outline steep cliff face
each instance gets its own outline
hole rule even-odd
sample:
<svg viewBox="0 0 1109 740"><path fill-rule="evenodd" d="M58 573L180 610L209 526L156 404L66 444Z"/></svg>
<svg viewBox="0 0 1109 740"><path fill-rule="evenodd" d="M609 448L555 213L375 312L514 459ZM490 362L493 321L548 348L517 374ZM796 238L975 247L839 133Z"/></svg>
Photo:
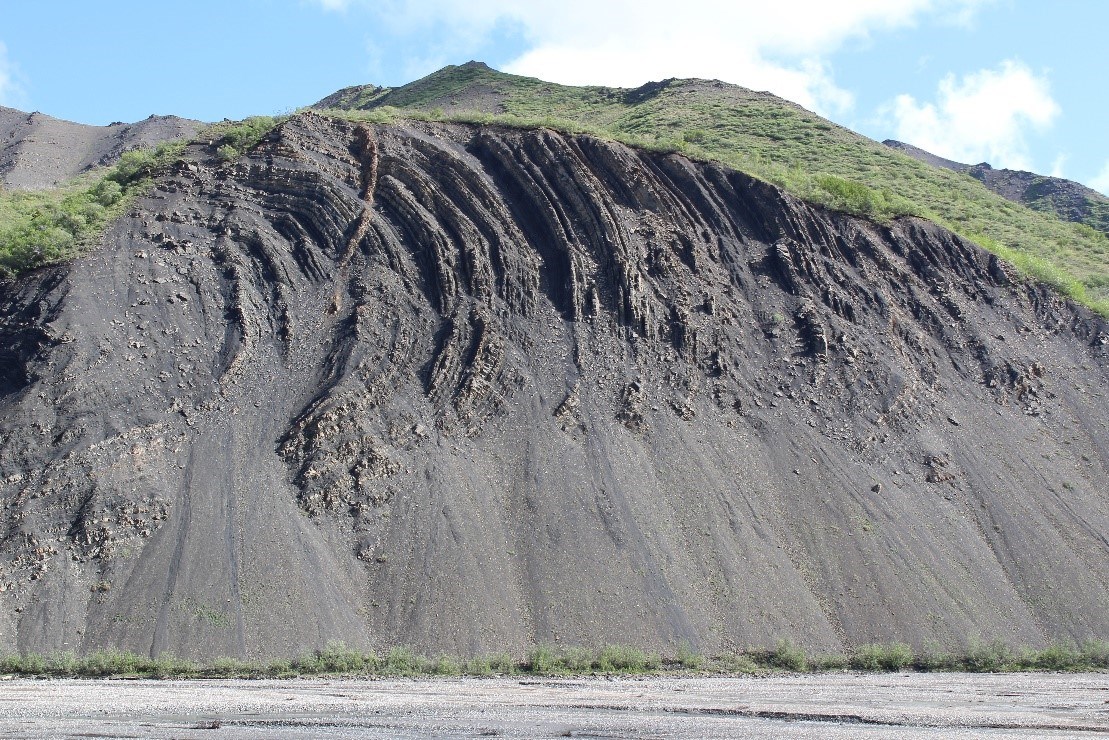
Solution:
<svg viewBox="0 0 1109 740"><path fill-rule="evenodd" d="M1109 635L1109 412L1109 329L1103 320L1012 278L1005 264L933 225L911 219L884 226L808 207L771 186L719 167L559 133L435 124L372 126L305 114L276 129L248 156L226 165L200 147L107 235L101 251L65 267L39 272L6 289L0 315L0 490L3 502L0 637L23 650L118 648L189 655L285 656L339 638L351 645L473 652L555 643L629 642L660 648L684 640L703 650L764 645L784 636L822 650L865 641L957 642L998 637L1020 643Z"/></svg>

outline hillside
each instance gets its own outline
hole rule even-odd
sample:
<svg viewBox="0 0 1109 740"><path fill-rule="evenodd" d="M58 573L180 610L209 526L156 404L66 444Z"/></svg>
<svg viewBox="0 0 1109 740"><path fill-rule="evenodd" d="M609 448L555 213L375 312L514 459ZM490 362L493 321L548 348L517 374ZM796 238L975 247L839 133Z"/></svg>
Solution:
<svg viewBox="0 0 1109 740"><path fill-rule="evenodd" d="M57 119L41 113L26 113L0 105L0 186L7 189L40 190L56 187L90 170L114 164L125 150L156 147L160 143L195 135L203 125L199 122L172 116L153 116L133 124L119 123L101 127L85 125Z"/></svg>
<svg viewBox="0 0 1109 740"><path fill-rule="evenodd" d="M0 637L20 650L123 648L157 656L281 658L340 639L355 648L411 645L429 654L526 650L530 646L623 643L672 652L682 641L705 653L790 640L819 652L894 640L955 646L996 639L1026 645L1109 636L1109 402L1109 324L944 228L911 216L881 223L821 207L723 165L550 129L416 121L372 123L304 113L274 127L242 156L204 140L182 149L84 257L24 273L0 287ZM647 105L664 114L684 88L696 110L701 88L777 106L771 99L707 83L671 84L594 108L629 128ZM745 135L756 141L780 134L799 152L824 137L853 140L796 108ZM934 176L920 163L876 145L897 167ZM997 198L968 177L946 173L960 188ZM708 136L741 136L727 126Z"/></svg>
<svg viewBox="0 0 1109 740"><path fill-rule="evenodd" d="M465 65L448 67L413 83L394 89L371 86L347 88L319 101L314 108L341 111L362 111L374 120L385 120L398 111L441 119L498 121L515 125L542 125L591 133L649 147L677 151L697 159L717 161L782 186L812 202L823 203L861 215L883 218L909 213L927 217L1015 263L1024 272L1046 281L1076 299L1109 314L1109 238L1080 225L1062 222L1052 215L1015 205L970 176L930 166L841 127L778 97L715 81L670 79L634 89L568 87L498 72L476 61Z"/></svg>
<svg viewBox="0 0 1109 740"><path fill-rule="evenodd" d="M1026 171L994 168L985 162L974 165L959 163L939 157L912 145L894 140L885 140L884 144L928 164L967 174L983 183L989 189L1005 198L1035 210L1054 215L1062 220L1085 224L1105 235L1109 235L1109 198L1079 183L1062 178L1041 175Z"/></svg>

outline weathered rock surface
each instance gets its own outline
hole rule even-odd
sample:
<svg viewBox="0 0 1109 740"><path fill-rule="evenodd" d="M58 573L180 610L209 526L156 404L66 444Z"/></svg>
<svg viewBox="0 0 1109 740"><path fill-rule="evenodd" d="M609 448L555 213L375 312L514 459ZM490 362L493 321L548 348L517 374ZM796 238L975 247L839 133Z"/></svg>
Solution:
<svg viewBox="0 0 1109 740"><path fill-rule="evenodd" d="M203 126L200 122L172 116L151 116L137 123L93 126L61 120L38 112L28 113L0 106L0 185L6 188L37 190L57 186L89 169L114 163L123 152L131 149L152 147L162 142L194 135Z"/></svg>
<svg viewBox="0 0 1109 740"><path fill-rule="evenodd" d="M187 656L292 654L339 638L358 647L409 644L426 651L521 650L531 643L630 643L659 648L685 641L702 650L770 644L784 636L821 650L870 641L957 644L976 638L1028 643L1109 635L1109 325L1085 310L1018 280L1003 263L942 229L914 219L883 226L807 206L772 186L716 166L561 133L437 124L371 126L304 114L276 129L249 155L230 165L200 148L113 228L96 254L8 285L0 298L0 641L20 649L85 651L106 646Z"/></svg>

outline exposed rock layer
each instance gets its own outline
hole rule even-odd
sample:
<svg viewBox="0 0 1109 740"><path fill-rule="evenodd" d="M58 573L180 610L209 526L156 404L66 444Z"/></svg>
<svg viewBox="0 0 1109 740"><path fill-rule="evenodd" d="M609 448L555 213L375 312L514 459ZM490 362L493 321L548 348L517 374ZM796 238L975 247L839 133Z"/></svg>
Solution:
<svg viewBox="0 0 1109 740"><path fill-rule="evenodd" d="M556 133L445 125L369 126L305 114L276 129L252 154L228 166L200 147L108 234L101 252L7 287L0 312L0 495L4 500L0 606L1 639L26 650L118 648L190 656L291 654L335 640L379 648L405 643L427 651L519 650L536 642L672 646L684 640L703 650L770 644L784 636L821 650L874 641L953 644L997 637L1020 643L1109 635L1108 326L1087 312L1015 278L1003 263L940 228L914 219L883 226L807 206L771 186L719 167Z"/></svg>

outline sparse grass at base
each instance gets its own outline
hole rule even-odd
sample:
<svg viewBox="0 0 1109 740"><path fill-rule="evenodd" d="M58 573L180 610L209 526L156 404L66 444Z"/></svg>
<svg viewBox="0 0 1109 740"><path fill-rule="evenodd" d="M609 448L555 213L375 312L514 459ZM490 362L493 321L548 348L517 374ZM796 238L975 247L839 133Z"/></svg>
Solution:
<svg viewBox="0 0 1109 740"><path fill-rule="evenodd" d="M861 645L847 655L812 655L785 639L769 650L754 650L708 657L681 646L672 656L664 657L629 646L609 645L597 649L536 646L521 660L504 653L466 659L448 655L427 657L401 646L382 654L350 649L340 642L329 643L325 649L297 658L264 664L222 657L204 665L167 654L154 658L118 651L102 651L80 657L68 652L45 656L33 653L0 657L0 674L47 677L242 678L287 678L308 676L409 677L523 675L548 676L601 675L718 675L845 671L885 672L906 670L928 672L1109 671L1109 641L1090 640L1081 645L1060 643L1041 649L1015 648L1000 642L976 643L960 654L930 648L918 653L905 643Z"/></svg>

